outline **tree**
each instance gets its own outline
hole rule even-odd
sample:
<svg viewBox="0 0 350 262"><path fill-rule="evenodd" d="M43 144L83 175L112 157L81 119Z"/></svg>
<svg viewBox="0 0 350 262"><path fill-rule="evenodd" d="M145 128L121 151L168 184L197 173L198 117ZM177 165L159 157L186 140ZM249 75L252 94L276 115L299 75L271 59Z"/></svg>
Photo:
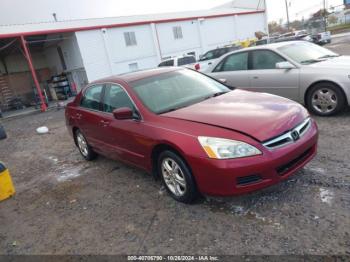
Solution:
<svg viewBox="0 0 350 262"><path fill-rule="evenodd" d="M337 24L338 20L338 18L334 15L332 15L328 17L328 22L331 24Z"/></svg>
<svg viewBox="0 0 350 262"><path fill-rule="evenodd" d="M287 29L283 27L275 21L273 21L268 24L269 30L269 31L271 34L276 33L284 33L288 30Z"/></svg>
<svg viewBox="0 0 350 262"><path fill-rule="evenodd" d="M317 19L323 18L324 16L328 16L330 14L327 10L323 9L320 9L320 10L313 14L312 13L312 17L311 15L312 19L316 20Z"/></svg>
<svg viewBox="0 0 350 262"><path fill-rule="evenodd" d="M294 29L295 30L302 30L303 28L303 22L298 20L296 20L291 22L290 23L290 28Z"/></svg>

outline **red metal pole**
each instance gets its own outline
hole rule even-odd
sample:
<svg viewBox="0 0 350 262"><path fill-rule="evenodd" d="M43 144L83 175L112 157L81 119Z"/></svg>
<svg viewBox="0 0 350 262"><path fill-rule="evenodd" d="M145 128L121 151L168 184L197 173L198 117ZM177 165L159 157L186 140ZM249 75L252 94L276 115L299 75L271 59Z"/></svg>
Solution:
<svg viewBox="0 0 350 262"><path fill-rule="evenodd" d="M21 40L22 46L24 50L27 61L36 87L41 103L41 111L44 112L48 109L47 108L45 100L41 90L39 82L33 65L32 58L30 54L29 50L27 46L27 43L23 35L22 34L20 38Z"/></svg>

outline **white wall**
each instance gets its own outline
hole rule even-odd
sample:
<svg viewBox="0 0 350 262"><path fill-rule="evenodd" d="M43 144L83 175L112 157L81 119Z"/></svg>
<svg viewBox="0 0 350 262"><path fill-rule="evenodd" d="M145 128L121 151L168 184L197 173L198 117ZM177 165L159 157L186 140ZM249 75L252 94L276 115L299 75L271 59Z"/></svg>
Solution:
<svg viewBox="0 0 350 262"><path fill-rule="evenodd" d="M231 43L238 38L236 34L235 16L230 16L228 17L223 17L212 19L207 19L200 21L200 25L203 37L204 44L204 52L221 46L226 45Z"/></svg>
<svg viewBox="0 0 350 262"><path fill-rule="evenodd" d="M92 81L101 78L109 76L113 74L109 57L105 44L102 30L91 30L89 31L84 31L76 32L76 36L83 62L87 75L89 81Z"/></svg>
<svg viewBox="0 0 350 262"><path fill-rule="evenodd" d="M265 14L263 13L257 13L259 14L254 14L237 16L237 39L240 40L246 40L244 39L255 37L255 32L260 31L265 32L266 23L265 18Z"/></svg>
<svg viewBox="0 0 350 262"><path fill-rule="evenodd" d="M151 24L108 29L83 31L76 32L76 37L87 76L90 81L116 74L124 73L130 71L130 64L137 63L138 69L155 68L159 63L161 58L165 58L171 56L182 55L191 52L196 52L197 58L206 51L232 43L238 40L244 40L255 37L255 32L260 31L264 31L265 25L265 14L257 14L222 17L189 21L184 21L164 23L160 23L153 26ZM131 46L126 46L124 36L124 32L134 32L136 37L137 45ZM173 33L173 26L180 26L182 30L183 39L175 39Z"/></svg>
<svg viewBox="0 0 350 262"><path fill-rule="evenodd" d="M186 54L187 52L196 51L197 54L201 47L200 38L199 32L197 26L198 20L193 20L191 21L185 21L166 23L157 24L156 27L158 34L160 46L162 58L171 56ZM174 39L173 28L176 26L181 26L183 38L181 39Z"/></svg>

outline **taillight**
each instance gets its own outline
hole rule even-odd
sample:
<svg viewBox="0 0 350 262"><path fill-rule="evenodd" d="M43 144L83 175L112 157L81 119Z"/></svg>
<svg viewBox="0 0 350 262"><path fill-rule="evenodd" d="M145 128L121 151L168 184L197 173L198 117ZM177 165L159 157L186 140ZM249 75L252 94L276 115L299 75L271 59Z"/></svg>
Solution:
<svg viewBox="0 0 350 262"><path fill-rule="evenodd" d="M198 64L195 64L195 70L198 70L196 71L200 70L200 64L196 63Z"/></svg>

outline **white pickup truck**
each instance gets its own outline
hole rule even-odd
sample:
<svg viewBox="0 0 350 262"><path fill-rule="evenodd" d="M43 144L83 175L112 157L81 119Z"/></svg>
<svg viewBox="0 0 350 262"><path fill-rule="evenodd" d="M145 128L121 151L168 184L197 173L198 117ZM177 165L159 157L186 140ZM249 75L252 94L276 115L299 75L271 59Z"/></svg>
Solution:
<svg viewBox="0 0 350 262"><path fill-rule="evenodd" d="M170 58L163 61L157 66L160 67L173 66L177 67L177 66L181 67L185 67L197 70L197 72L200 68L198 63L196 63L196 59L195 56L189 55L185 55L183 56L179 56Z"/></svg>
<svg viewBox="0 0 350 262"><path fill-rule="evenodd" d="M204 71L216 62L220 57L229 52L237 50L241 48L240 46L230 46L228 47L224 47L211 50L206 52L204 55L200 56L199 63L199 71Z"/></svg>
<svg viewBox="0 0 350 262"><path fill-rule="evenodd" d="M315 35L313 37L314 42L320 45L331 43L331 32L329 31L325 32L322 32Z"/></svg>

